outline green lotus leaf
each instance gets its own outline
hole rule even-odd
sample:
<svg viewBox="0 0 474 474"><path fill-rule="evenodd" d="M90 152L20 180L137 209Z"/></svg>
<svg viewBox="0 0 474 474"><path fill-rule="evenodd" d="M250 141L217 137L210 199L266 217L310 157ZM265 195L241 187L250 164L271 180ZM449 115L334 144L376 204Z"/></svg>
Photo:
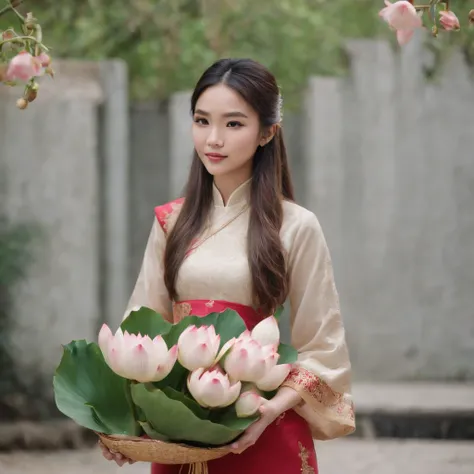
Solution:
<svg viewBox="0 0 474 474"><path fill-rule="evenodd" d="M136 334L147 335L152 339L159 335L167 334L173 326L160 314L149 308L142 307L135 311L132 311L122 323L121 328L124 333L126 331L131 334Z"/></svg>
<svg viewBox="0 0 474 474"><path fill-rule="evenodd" d="M232 416L223 417L222 423L199 418L188 405L181 401L173 393L174 399L167 395L164 390L155 388L148 384L133 384L131 390L133 401L143 412L149 425L157 432L166 437L171 441L187 443L198 443L202 445L212 446L227 445L243 433L245 429L254 422L255 418L238 419Z"/></svg>
<svg viewBox="0 0 474 474"><path fill-rule="evenodd" d="M134 436L141 434L141 429L136 420L130 393L130 382L114 373L107 365L97 344L79 340L64 346L63 354L60 363L55 372L53 382L55 402L59 411L83 427L107 434L120 434Z"/></svg>
<svg viewBox="0 0 474 474"><path fill-rule="evenodd" d="M280 356L278 362L279 366L281 364L291 364L297 361L298 357L298 353L296 349L295 349L290 345L282 343L280 343L278 349L277 353L278 352Z"/></svg>

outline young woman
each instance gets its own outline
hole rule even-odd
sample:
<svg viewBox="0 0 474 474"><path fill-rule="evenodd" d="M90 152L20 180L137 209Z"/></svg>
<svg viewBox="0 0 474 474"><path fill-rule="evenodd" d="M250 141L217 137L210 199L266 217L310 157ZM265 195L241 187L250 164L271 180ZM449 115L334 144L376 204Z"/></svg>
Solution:
<svg viewBox="0 0 474 474"><path fill-rule="evenodd" d="M274 76L260 64L248 59L225 59L217 62L203 73L192 96L194 155L184 198L157 207L141 270L126 313L134 306L148 306L175 322L189 314L203 315L228 308L238 311L250 329L265 315L270 315L289 298L291 308L291 343L299 351L299 360L274 398L263 405L260 418L232 446L232 454L208 463L209 474L265 473L314 474L318 472L313 439L331 439L349 434L356 428L350 392L350 364L329 252L319 222L313 213L295 203L281 125L281 97ZM152 474L173 474L186 471L185 466L152 465ZM120 466L129 461L102 448L107 459L114 459Z"/></svg>

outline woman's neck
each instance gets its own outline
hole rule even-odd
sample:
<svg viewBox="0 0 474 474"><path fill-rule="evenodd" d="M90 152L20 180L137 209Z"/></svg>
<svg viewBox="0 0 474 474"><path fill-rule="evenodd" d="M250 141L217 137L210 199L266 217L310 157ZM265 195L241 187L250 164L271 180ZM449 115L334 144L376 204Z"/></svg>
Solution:
<svg viewBox="0 0 474 474"><path fill-rule="evenodd" d="M227 205L229 199L234 191L247 181L249 180L251 176L219 176L214 178L214 183L216 187L221 195L224 205Z"/></svg>

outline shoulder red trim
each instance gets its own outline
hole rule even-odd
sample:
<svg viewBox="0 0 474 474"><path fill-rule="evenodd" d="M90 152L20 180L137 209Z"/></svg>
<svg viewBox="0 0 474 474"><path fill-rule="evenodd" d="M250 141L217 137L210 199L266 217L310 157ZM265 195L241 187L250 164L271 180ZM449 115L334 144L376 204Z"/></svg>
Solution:
<svg viewBox="0 0 474 474"><path fill-rule="evenodd" d="M155 207L154 212L155 210L155 215L163 230L166 234L168 230L169 219L173 214L179 210L184 202L184 198L179 198L175 200L159 206Z"/></svg>

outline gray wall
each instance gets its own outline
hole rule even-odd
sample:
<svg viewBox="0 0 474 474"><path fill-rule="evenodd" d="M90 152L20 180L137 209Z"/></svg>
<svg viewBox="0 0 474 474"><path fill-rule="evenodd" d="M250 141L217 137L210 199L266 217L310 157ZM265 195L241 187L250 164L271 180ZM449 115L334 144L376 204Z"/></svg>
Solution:
<svg viewBox="0 0 474 474"><path fill-rule="evenodd" d="M14 106L19 89L0 88L0 150L1 192L0 213L9 219L12 225L24 223L35 225L33 245L34 263L29 269L27 278L15 290L11 339L16 367L24 382L39 380L50 388L52 373L61 356L61 345L73 339L95 340L99 323L104 320L118 321L126 299L126 275L128 231L127 214L128 200L123 195L128 186L128 124L127 71L121 62L94 63L75 61L56 62L57 77L53 80L44 77L38 98L26 111L20 111ZM39 385L30 411L27 400L23 413L45 414L49 393L42 393ZM19 393L10 398L21 407L23 393Z"/></svg>
<svg viewBox="0 0 474 474"><path fill-rule="evenodd" d="M61 344L75 338L94 338L100 307L98 293L99 281L98 260L99 256L98 233L99 223L97 107L103 98L96 65L86 63L82 69L73 63L63 63L59 68L61 73L54 82L45 82L37 100L25 111L16 110L14 92L2 87L0 98L0 155L3 174L1 212L14 223L32 223L40 227L41 234L35 242L35 262L30 269L27 280L17 288L12 338L18 368L27 378L37 373L51 374L51 370L57 363L61 353Z"/></svg>
<svg viewBox="0 0 474 474"><path fill-rule="evenodd" d="M474 252L472 242L474 231L474 161L474 84L460 52L453 53L436 82L426 83L422 69L425 58L419 37L397 56L385 42L355 41L347 45L351 61L351 75L343 79L312 79L307 97L306 161L307 165L307 204L319 215L332 249L356 376L369 379L474 379Z"/></svg>

